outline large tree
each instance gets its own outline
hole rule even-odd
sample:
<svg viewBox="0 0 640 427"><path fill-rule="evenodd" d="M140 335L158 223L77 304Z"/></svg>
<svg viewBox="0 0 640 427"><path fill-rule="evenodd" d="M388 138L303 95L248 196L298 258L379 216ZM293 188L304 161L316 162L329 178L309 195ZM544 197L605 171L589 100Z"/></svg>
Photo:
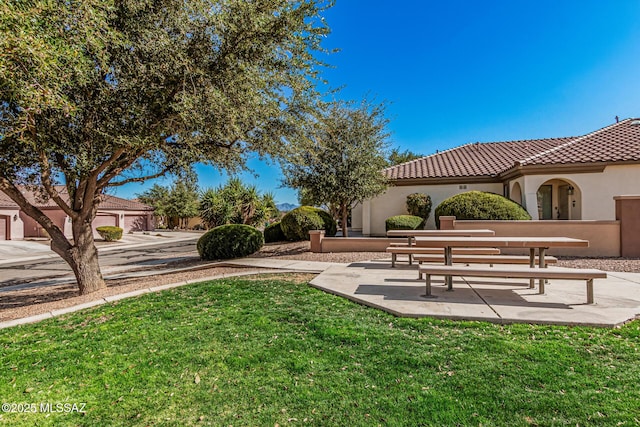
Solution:
<svg viewBox="0 0 640 427"><path fill-rule="evenodd" d="M140 201L154 208L154 215L159 218L160 222L163 227L170 227L176 226L182 229L186 229L188 225L189 219L199 216L199 201L197 183L187 180L180 180L175 182L170 187L164 187L158 184L154 184L154 186L137 196Z"/></svg>
<svg viewBox="0 0 640 427"><path fill-rule="evenodd" d="M374 104L364 101L360 104L343 101L335 101L330 103L311 128L307 139L303 141L295 152L289 153L283 164L284 180L285 185L299 189L304 196L304 200L314 204L328 206L341 222L343 236L348 238L348 228L347 223L349 211L354 204L378 195L386 190L388 183L381 171L386 166L385 151L389 134L386 129L388 121L385 117L385 109L383 104Z"/></svg>
<svg viewBox="0 0 640 427"><path fill-rule="evenodd" d="M51 246L73 269L82 295L106 286L100 272L91 224L105 192L111 188L187 169L196 161L233 169L243 164L245 151L255 151L261 155L278 153L286 140L296 133L315 107L321 39L329 32L321 16L332 1L314 0L135 0L79 1L9 0L0 4L0 188L28 215L36 220L52 237ZM54 201L71 218L73 235L71 239L23 195L21 184ZM65 185L63 192L55 184Z"/></svg>

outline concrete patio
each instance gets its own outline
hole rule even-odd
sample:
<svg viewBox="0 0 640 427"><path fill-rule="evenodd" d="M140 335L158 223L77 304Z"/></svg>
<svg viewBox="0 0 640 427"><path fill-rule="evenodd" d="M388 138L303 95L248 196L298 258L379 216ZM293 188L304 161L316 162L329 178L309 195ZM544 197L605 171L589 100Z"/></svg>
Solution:
<svg viewBox="0 0 640 427"><path fill-rule="evenodd" d="M614 327L634 319L640 315L640 274L609 272L607 279L595 279L595 304L586 304L586 291L585 280L551 280L546 286L545 295L539 295L537 289L528 289L528 280L514 279L487 279L454 277L454 290L450 292L445 289L443 277L434 277L432 291L435 298L425 299L425 282L417 280L417 266L400 265L391 269L389 261L371 261L350 264L332 265L311 281L311 285L326 292L345 297L355 302L380 309L401 317L430 317L450 319L486 321L497 323L525 323Z"/></svg>

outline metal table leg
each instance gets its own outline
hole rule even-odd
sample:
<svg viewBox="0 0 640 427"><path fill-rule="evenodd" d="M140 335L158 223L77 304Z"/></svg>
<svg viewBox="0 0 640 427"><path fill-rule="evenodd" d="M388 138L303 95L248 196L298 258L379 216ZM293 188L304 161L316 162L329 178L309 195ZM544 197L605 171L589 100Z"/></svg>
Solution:
<svg viewBox="0 0 640 427"><path fill-rule="evenodd" d="M546 248L540 246L539 251L539 268L546 268L545 257ZM540 279L539 282L539 294L544 294L545 290L545 279Z"/></svg>
<svg viewBox="0 0 640 427"><path fill-rule="evenodd" d="M451 266L452 264L452 248L448 246L444 248L445 261L445 265ZM445 275L445 282L447 286L447 291L452 291L453 289L452 281L452 277L451 275L447 275L446 277Z"/></svg>
<svg viewBox="0 0 640 427"><path fill-rule="evenodd" d="M530 248L530 268L535 268L535 248ZM533 289L534 287L535 289L535 279L530 279L529 288Z"/></svg>

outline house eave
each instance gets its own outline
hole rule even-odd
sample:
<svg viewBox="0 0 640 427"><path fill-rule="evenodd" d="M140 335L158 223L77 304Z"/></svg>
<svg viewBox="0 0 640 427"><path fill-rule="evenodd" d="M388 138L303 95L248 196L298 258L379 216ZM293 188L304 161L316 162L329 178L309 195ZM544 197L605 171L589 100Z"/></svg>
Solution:
<svg viewBox="0 0 640 427"><path fill-rule="evenodd" d="M575 164L527 165L517 165L510 169L500 174L500 180L505 181L518 178L527 175L569 174L592 173L602 173L608 164L603 162L596 163L591 163L587 164L583 163Z"/></svg>

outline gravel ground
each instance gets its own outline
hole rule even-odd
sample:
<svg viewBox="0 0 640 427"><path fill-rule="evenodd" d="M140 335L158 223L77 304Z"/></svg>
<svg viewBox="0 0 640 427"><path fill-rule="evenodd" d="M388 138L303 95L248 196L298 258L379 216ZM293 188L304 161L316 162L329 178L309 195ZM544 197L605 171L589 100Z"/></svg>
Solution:
<svg viewBox="0 0 640 427"><path fill-rule="evenodd" d="M194 257L193 259L174 263L170 266L177 268L190 268L190 270L167 274L124 279L107 280L107 289L84 296L78 296L76 284L49 286L2 293L0 301L0 322L29 316L84 303L109 296L160 285L208 278L250 273L272 273L276 270L210 266L211 262L204 262ZM257 258L270 258L347 263L361 261L390 258L385 252L325 253L312 253L308 251L309 242L294 242L282 244L267 244L257 253L250 257ZM632 272L640 273L640 259L606 258L588 258L560 257L557 266L580 268L595 268L607 271ZM313 275L305 274L295 276L303 282L310 281Z"/></svg>

